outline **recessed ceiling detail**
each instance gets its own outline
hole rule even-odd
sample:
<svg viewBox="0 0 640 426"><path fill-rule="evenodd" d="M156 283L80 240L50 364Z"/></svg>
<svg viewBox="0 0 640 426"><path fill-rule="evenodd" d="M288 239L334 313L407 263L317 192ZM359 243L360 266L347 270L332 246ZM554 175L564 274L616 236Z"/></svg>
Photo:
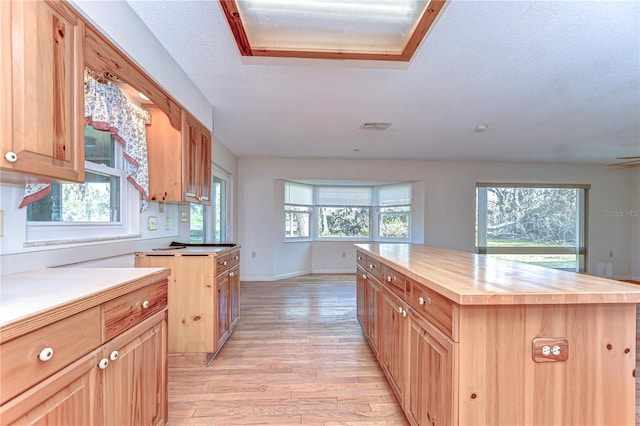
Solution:
<svg viewBox="0 0 640 426"><path fill-rule="evenodd" d="M298 57L303 58L379 60L390 61L409 61L445 4L447 0L300 0L293 1L278 0L220 0L221 6L242 56Z"/></svg>

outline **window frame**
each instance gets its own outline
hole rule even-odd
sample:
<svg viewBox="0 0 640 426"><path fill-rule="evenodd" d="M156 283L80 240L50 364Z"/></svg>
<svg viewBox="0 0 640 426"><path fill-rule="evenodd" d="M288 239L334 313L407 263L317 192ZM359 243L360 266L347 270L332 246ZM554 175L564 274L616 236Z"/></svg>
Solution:
<svg viewBox="0 0 640 426"><path fill-rule="evenodd" d="M411 243L412 239L412 225L413 203L379 205L379 199L378 195L381 188L393 185L407 185L409 189L410 195L413 191L413 182L408 181L402 182L392 182L382 185L359 185L349 182L342 185L336 185L334 182L325 184L315 184L303 183L295 181L284 181L284 187L286 193L287 184L302 185L309 187L312 191L312 205L306 205L287 203L285 194L283 217L283 226L284 230L283 235L284 242L311 242L315 241L322 242L365 242L370 241L393 242ZM321 237L318 235L319 219L319 208L365 208L368 210L369 222L368 226L369 230L369 237ZM336 186L349 188L347 187L369 188L372 192L371 205L346 205L325 203L321 205L318 200L319 188L331 188ZM379 226L379 219L380 209L391 207L408 207L408 223L407 238L385 237L380 237ZM288 205L302 207L309 207L311 210L309 237L290 237L286 235L286 218Z"/></svg>
<svg viewBox="0 0 640 426"><path fill-rule="evenodd" d="M477 182L476 187L476 244L475 249L476 253L486 255L555 255L570 254L576 256L576 268L552 268L555 269L578 272L586 272L587 260L588 200L590 185L586 184L565 184L543 183L538 184L526 183L497 183ZM575 247L556 247L534 246L523 247L513 246L487 246L487 209L488 203L487 188L528 188L551 189L570 189L577 190L577 218L576 243Z"/></svg>

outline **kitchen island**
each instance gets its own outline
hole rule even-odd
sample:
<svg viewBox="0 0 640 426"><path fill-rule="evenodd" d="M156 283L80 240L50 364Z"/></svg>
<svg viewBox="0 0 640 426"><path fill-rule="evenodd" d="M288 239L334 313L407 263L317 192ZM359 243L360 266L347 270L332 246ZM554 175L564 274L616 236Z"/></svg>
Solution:
<svg viewBox="0 0 640 426"><path fill-rule="evenodd" d="M366 336L411 424L509 425L532 424L559 425L631 425L635 422L636 304L640 302L640 287L585 275L500 260L480 255L422 245L398 244L357 244L357 314Z"/></svg>
<svg viewBox="0 0 640 426"><path fill-rule="evenodd" d="M230 337L240 317L240 245L187 245L182 246L178 245L151 251L135 253L135 266L140 267L166 267L171 269L168 288L169 366L182 366L208 365Z"/></svg>

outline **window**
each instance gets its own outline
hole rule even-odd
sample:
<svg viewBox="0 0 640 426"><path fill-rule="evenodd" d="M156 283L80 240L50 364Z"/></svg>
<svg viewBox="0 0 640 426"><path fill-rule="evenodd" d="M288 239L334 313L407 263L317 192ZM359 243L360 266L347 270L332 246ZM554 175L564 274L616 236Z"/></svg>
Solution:
<svg viewBox="0 0 640 426"><path fill-rule="evenodd" d="M561 185L477 184L477 229L476 251L490 256L548 267L581 272L585 271L586 245L586 230L588 185Z"/></svg>
<svg viewBox="0 0 640 426"><path fill-rule="evenodd" d="M212 209L213 207L212 222L212 237L213 243L222 243L226 242L226 229L227 225L226 221L227 217L227 181L214 175L212 188L213 198Z"/></svg>
<svg viewBox="0 0 640 426"><path fill-rule="evenodd" d="M205 206L201 204L190 203L190 243L204 243L205 229L204 225L205 223Z"/></svg>
<svg viewBox="0 0 640 426"><path fill-rule="evenodd" d="M377 200L376 213L378 229L378 239L385 239L392 240L397 239L404 240L409 239L410 233L411 201L411 184L400 184L398 185L387 185L378 188L377 195Z"/></svg>
<svg viewBox="0 0 640 426"><path fill-rule="evenodd" d="M410 183L377 186L365 185L312 185L289 182L285 182L285 239L290 240L296 239L319 240L360 240L410 241L411 193L412 187Z"/></svg>
<svg viewBox="0 0 640 426"><path fill-rule="evenodd" d="M306 185L288 182L285 182L285 195L284 199L285 207L285 238L310 238L311 215L313 202L313 187Z"/></svg>
<svg viewBox="0 0 640 426"><path fill-rule="evenodd" d="M28 221L39 222L75 222L112 223L121 221L122 184L125 180L125 174L123 168L122 151L119 145L115 143L110 132L99 131L89 126L85 126L85 182L80 184L52 184L50 194L46 197L27 206L27 215Z"/></svg>
<svg viewBox="0 0 640 426"><path fill-rule="evenodd" d="M373 191L371 187L327 186L317 186L317 239L370 239L371 208L373 199Z"/></svg>

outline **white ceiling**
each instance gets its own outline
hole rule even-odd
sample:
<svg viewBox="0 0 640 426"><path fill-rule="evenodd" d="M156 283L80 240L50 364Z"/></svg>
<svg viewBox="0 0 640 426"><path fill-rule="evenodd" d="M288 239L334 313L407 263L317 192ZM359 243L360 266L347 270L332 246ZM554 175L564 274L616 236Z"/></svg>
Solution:
<svg viewBox="0 0 640 426"><path fill-rule="evenodd" d="M237 156L486 160L540 162L610 163L618 156L640 155L640 1L495 1L451 0L410 63L394 63L241 57L217 1L129 1L131 6L214 106L214 136ZM386 131L358 129L363 122L393 122ZM489 131L477 134L474 129L477 124L488 124Z"/></svg>

